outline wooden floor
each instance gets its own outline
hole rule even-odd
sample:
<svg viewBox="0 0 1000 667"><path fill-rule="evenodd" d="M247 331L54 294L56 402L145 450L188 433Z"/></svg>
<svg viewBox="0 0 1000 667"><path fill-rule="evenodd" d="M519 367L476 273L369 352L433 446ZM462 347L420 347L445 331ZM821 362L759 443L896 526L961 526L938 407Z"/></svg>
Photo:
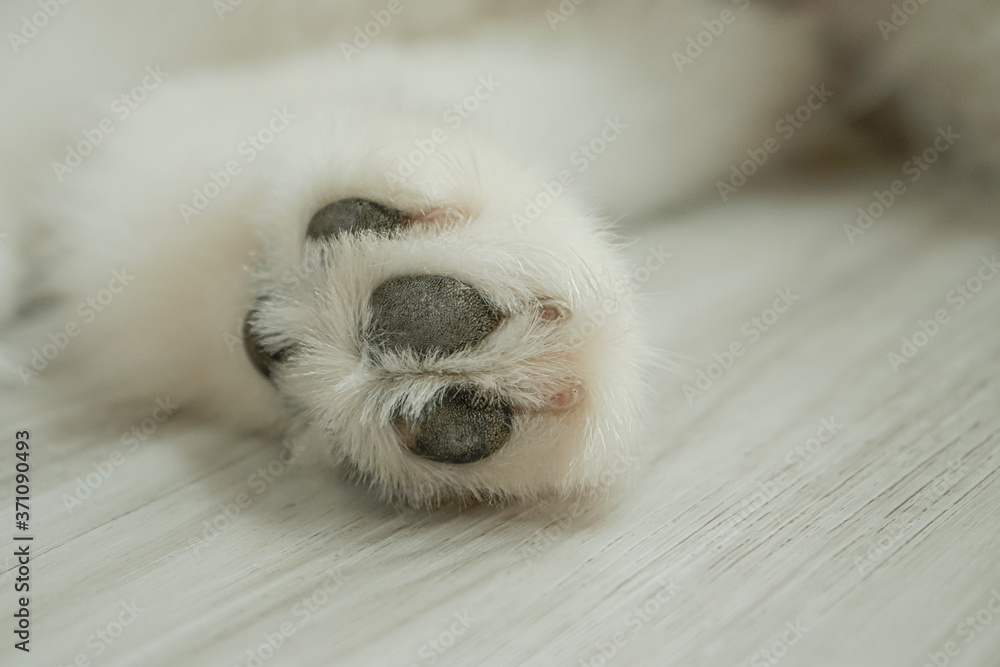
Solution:
<svg viewBox="0 0 1000 667"><path fill-rule="evenodd" d="M957 198L951 202L928 183L917 184L852 243L843 229L896 176L885 172L859 182L742 191L729 202L687 212L665 224L627 230L640 238L630 249L636 260L662 245L673 258L643 284L653 341L664 351L662 367L649 369L653 405L640 461L620 493L598 507L454 508L431 513L392 509L338 477L284 467L274 443L239 440L166 421L132 452L118 436L57 436L50 423L61 406L5 389L0 414L4 440L0 498L4 508L2 665L533 665L824 666L1000 666L1000 279L983 266L1000 252L1000 223ZM30 429L32 473L31 654L13 651L13 436Z"/></svg>

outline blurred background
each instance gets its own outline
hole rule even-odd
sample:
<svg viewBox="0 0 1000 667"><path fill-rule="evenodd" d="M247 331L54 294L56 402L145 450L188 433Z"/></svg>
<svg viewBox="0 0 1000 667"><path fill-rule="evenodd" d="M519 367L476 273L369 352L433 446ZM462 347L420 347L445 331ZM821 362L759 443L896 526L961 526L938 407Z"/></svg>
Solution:
<svg viewBox="0 0 1000 667"><path fill-rule="evenodd" d="M0 425L32 433L32 653L0 645L0 663L15 665L734 665L995 665L1000 651L1000 381L1000 280L995 280L1000 237L994 193L1000 159L1000 11L993 2L680 1L673 3L527 2L403 3L391 22L377 22L389 4L218 0L143 3L16 0L0 9L8 45L0 63L5 92L0 147L0 285L13 305L45 268L30 261L31 249L49 233L56 188L51 164L153 66L181 77L213 76L324 48L345 53L419 44L533 40L551 49L632 59L619 84L660 87L654 97L675 115L653 114L628 138L638 155L661 151L661 125L676 139L657 168L639 176L610 158L605 169L623 181L663 183L653 206L594 188L594 203L615 218L636 267L655 249L671 259L641 279L642 309L660 362L647 371L652 406L638 460L614 497L598 506L476 507L424 512L389 508L349 481L286 466L272 440L237 437L208 425L183 424L155 406L126 428L66 433L55 426L68 405L13 378L0 389ZM13 549L5 549L0 566L4 609L15 610ZM0 501L14 506L14 460L9 447L0 471ZM34 314L22 304L5 333Z"/></svg>

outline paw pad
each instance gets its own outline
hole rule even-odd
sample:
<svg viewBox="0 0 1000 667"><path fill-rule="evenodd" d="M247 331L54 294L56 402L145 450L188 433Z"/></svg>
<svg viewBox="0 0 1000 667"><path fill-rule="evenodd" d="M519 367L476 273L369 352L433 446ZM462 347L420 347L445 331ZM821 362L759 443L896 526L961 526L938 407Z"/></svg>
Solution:
<svg viewBox="0 0 1000 667"><path fill-rule="evenodd" d="M347 233L359 233L365 231L371 231L382 234L390 233L410 221L409 217L403 212L366 199L356 198L348 198L333 202L319 209L310 220L307 230L307 238L314 240L334 237Z"/></svg>
<svg viewBox="0 0 1000 667"><path fill-rule="evenodd" d="M500 313L474 288L454 278L434 275L392 277L377 287L371 295L372 320L365 336L374 348L385 350L410 350L422 359L432 355L449 355L474 345L495 330L501 321Z"/></svg>
<svg viewBox="0 0 1000 667"><path fill-rule="evenodd" d="M468 388L452 388L447 391L439 402L428 405L415 422L409 422L401 418L396 419L396 429L404 443L414 454L437 462L459 464L475 462L491 455L501 448L510 437L512 426L512 413L509 406L498 400L488 398Z"/></svg>

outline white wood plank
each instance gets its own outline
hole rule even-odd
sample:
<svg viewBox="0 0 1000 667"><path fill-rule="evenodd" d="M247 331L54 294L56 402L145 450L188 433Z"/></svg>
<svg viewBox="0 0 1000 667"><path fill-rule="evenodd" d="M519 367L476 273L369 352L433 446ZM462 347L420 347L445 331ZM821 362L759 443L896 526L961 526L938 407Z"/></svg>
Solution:
<svg viewBox="0 0 1000 667"><path fill-rule="evenodd" d="M630 483L613 500L576 515L571 507L473 508L420 512L388 508L346 481L315 471L286 469L259 494L247 478L279 456L274 443L240 440L177 420L163 426L70 513L60 499L120 445L118 431L99 437L55 432L53 399L5 389L0 418L8 445L14 429L31 429L34 477L33 650L28 660L12 651L7 627L0 663L69 665L80 654L95 665L247 665L248 654L285 625L295 631L263 665L428 665L544 665L601 665L600 647L620 640L608 665L762 665L791 622L804 633L778 662L782 665L922 665L954 640L957 665L1000 665L1000 613L984 612L982 626L959 625L985 608L1000 585L1000 278L989 284L959 312L945 300L949 290L1000 248L1000 230L991 216L941 205L936 191L913 192L852 246L841 229L883 177L861 183L740 193L738 200L643 229L632 251L637 258L662 243L674 256L644 287L653 340L683 371L651 370L652 407L643 455ZM908 365L894 373L885 356L941 307L951 319ZM692 405L681 388L734 341L746 342L746 352ZM740 329L787 287L800 299L752 344ZM142 611L99 656L87 640L133 600ZM253 501L206 545L197 545L205 526L243 492ZM835 435L803 457L794 453L816 435L825 419L840 425ZM13 491L10 448L5 446L0 502L11 508ZM2 582L5 609L12 608L10 549L5 547ZM312 594L325 599L307 614L299 604Z"/></svg>

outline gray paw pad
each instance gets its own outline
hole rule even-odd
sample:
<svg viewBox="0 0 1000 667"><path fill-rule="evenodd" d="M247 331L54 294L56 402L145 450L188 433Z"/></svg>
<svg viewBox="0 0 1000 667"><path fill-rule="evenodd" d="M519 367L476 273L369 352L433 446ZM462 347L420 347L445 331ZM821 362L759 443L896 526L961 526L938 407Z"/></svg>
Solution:
<svg viewBox="0 0 1000 667"><path fill-rule="evenodd" d="M499 401L488 399L467 388L452 388L446 392L439 403L429 405L414 424L397 421L397 428L408 447L417 455L437 462L459 464L474 462L489 456L501 448L510 437L512 425L512 414L509 406Z"/></svg>
<svg viewBox="0 0 1000 667"><path fill-rule="evenodd" d="M416 275L391 278L377 287L371 295L372 320L367 332L369 344L380 350L410 350L420 358L432 355L449 355L474 345L496 329L501 320L500 313L474 288L454 278L432 275Z"/></svg>
<svg viewBox="0 0 1000 667"><path fill-rule="evenodd" d="M370 231L380 234L388 234L410 220L403 212L366 199L356 198L347 198L328 204L317 211L311 219L307 229L307 238L314 240L335 237L345 233L359 233L365 231Z"/></svg>

